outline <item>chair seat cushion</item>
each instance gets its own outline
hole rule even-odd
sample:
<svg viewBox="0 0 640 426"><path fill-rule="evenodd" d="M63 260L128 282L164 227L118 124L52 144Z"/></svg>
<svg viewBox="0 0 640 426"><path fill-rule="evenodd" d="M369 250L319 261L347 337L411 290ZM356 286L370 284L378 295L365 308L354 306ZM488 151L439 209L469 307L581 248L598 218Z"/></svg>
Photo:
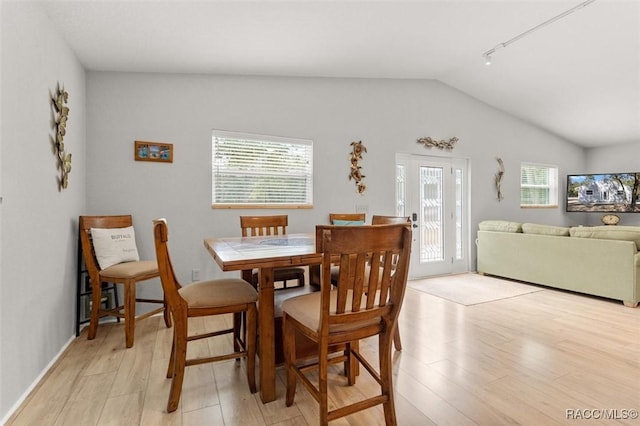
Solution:
<svg viewBox="0 0 640 426"><path fill-rule="evenodd" d="M100 277L106 280L110 279L135 279L144 276L149 276L151 277L159 275L157 263L156 261L144 260L143 261L127 262L116 264L100 271Z"/></svg>
<svg viewBox="0 0 640 426"><path fill-rule="evenodd" d="M313 330L320 330L320 308L322 292L318 291L309 294L293 297L282 302L282 311L293 317L305 326ZM375 318L371 320L354 322L344 324L332 325L329 331L330 333L337 332L342 332L360 328L365 326L379 323L380 319ZM330 293L330 314L335 314L336 311L337 291L333 290ZM352 292L348 290L347 297L347 306L351 306ZM365 306L365 299L361 305Z"/></svg>
<svg viewBox="0 0 640 426"><path fill-rule="evenodd" d="M308 286L300 286L298 287L294 287L283 289L278 289L278 291L274 292L274 317L277 318L282 317L282 305L285 300L307 294L317 291L316 287Z"/></svg>
<svg viewBox="0 0 640 426"><path fill-rule="evenodd" d="M208 281L196 282L183 287L179 291L180 295L188 304L189 308L221 307L225 306L248 303L253 303L257 301L258 295L255 289L248 283L241 279L233 278L227 279L217 279Z"/></svg>

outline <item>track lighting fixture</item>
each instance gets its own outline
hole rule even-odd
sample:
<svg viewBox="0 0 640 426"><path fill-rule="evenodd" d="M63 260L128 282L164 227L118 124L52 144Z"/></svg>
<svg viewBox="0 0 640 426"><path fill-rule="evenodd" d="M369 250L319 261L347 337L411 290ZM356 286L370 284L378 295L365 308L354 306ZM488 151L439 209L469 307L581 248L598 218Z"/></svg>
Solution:
<svg viewBox="0 0 640 426"><path fill-rule="evenodd" d="M506 47L512 43L556 21L592 3L597 0L587 0L568 10L547 20L536 26L516 36L505 42L500 43L493 48L488 50L484 52L482 56L487 66L491 65L491 55L499 49Z"/></svg>

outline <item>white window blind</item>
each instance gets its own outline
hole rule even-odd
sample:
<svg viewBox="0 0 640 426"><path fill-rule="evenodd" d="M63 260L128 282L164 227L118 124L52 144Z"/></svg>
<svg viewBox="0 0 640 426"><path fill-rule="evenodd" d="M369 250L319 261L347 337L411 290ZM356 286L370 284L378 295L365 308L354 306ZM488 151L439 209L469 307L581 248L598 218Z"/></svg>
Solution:
<svg viewBox="0 0 640 426"><path fill-rule="evenodd" d="M557 206L558 183L557 174L557 167L551 166L527 163L521 163L521 207L526 207L531 206L535 207L544 206Z"/></svg>
<svg viewBox="0 0 640 426"><path fill-rule="evenodd" d="M245 207L302 208L312 206L313 174L313 142L309 140L229 132L215 130L213 134L212 143L212 204L214 208Z"/></svg>

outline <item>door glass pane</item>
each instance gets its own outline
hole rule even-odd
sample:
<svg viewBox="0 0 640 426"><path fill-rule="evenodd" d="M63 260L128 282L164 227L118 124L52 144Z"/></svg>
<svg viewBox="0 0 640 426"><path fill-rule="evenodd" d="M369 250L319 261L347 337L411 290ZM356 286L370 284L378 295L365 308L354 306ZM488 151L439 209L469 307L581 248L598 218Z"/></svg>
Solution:
<svg viewBox="0 0 640 426"><path fill-rule="evenodd" d="M443 230L442 221L443 217L443 168L439 167L430 167L420 166L420 184L421 213L422 217L420 222L422 226L420 240L420 263L425 262L442 261L444 257Z"/></svg>
<svg viewBox="0 0 640 426"><path fill-rule="evenodd" d="M462 211L463 205L462 206L463 194L463 171L460 169L455 169L454 173L455 179L455 198L456 206L455 210L456 242L456 259L458 260L462 259L462 227L463 215Z"/></svg>
<svg viewBox="0 0 640 426"><path fill-rule="evenodd" d="M396 168L396 216L405 216L406 196L406 173L405 166L397 163Z"/></svg>

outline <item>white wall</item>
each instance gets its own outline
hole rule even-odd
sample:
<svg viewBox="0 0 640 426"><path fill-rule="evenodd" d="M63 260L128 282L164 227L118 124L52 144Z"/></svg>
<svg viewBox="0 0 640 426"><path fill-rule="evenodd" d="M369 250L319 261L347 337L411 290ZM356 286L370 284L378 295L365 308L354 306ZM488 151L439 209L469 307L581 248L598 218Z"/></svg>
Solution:
<svg viewBox="0 0 640 426"><path fill-rule="evenodd" d="M587 157L586 167L582 170L569 172L578 174L591 173L607 173L640 172L640 142L601 147L588 149L586 153ZM640 214L634 213L620 213L620 225L640 225ZM601 225L600 217L603 215L596 213L587 214L588 218L587 223L593 225Z"/></svg>
<svg viewBox="0 0 640 426"><path fill-rule="evenodd" d="M582 169L585 161L583 149L515 119L437 81L252 77L89 72L87 79L88 117L87 185L89 210L93 213L133 213L139 245L143 256L153 257L151 219L163 215L169 219L174 260L179 278L188 283L192 269L201 269L203 279L223 275L203 247L203 237L239 235L239 214L266 213L258 210L211 210L211 130L218 129L310 139L314 140L314 208L310 210L284 210L289 216L289 232L307 232L317 223L326 223L330 211L354 211L356 205L368 205L368 214L392 214L394 210L395 152L470 158L471 167L472 235L474 240L478 221L491 218L570 225L576 219L565 214L563 202L558 209L519 209L519 170L521 160L559 165L561 177L569 170ZM133 161L134 140L160 141L174 143L174 163L168 164ZM350 141L362 140L368 151L361 162L368 189L363 196L356 194L354 182L348 180ZM460 141L451 153L426 149L415 141L424 135L439 138L459 137ZM497 202L492 179L497 170L496 155L504 159L506 170L503 186L504 200ZM475 269L475 253L473 249L471 259Z"/></svg>
<svg viewBox="0 0 640 426"><path fill-rule="evenodd" d="M2 48L1 166L2 198L0 232L1 271L2 295L0 299L0 419L7 415L37 378L74 335L77 219L85 204L85 73L78 61L37 5L24 2L2 2L1 30ZM49 96L55 91L57 82L63 83L69 94L69 116L65 146L73 157L69 188L59 193L56 179L59 174L51 142L53 114Z"/></svg>

